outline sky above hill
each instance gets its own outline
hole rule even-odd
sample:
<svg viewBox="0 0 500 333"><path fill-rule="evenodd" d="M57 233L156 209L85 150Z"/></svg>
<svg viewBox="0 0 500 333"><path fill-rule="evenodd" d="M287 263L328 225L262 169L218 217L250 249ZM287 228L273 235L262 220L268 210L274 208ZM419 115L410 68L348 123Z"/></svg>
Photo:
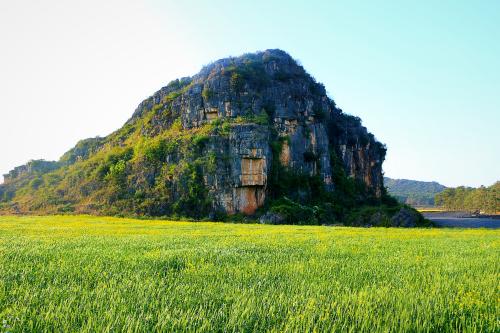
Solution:
<svg viewBox="0 0 500 333"><path fill-rule="evenodd" d="M365 126L389 147L384 169L388 177L438 181L447 186L491 184L500 178L500 0L454 1L292 1L150 1L86 0L9 1L0 0L0 175L31 159L56 160L80 139L110 134L127 120L140 102L173 79L194 74L204 65L219 58L271 48L281 48L300 61L307 71L324 84L329 94L345 112L361 117Z"/></svg>

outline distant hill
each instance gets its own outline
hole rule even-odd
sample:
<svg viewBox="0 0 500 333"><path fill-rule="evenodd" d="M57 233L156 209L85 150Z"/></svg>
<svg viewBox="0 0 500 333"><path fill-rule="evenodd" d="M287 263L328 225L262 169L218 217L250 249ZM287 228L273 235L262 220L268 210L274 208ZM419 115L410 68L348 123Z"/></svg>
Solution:
<svg viewBox="0 0 500 333"><path fill-rule="evenodd" d="M430 182L402 179L392 179L384 176L384 183L388 191L392 196L396 197L398 201L414 206L434 206L434 198L437 193L444 191L447 187L436 182Z"/></svg>

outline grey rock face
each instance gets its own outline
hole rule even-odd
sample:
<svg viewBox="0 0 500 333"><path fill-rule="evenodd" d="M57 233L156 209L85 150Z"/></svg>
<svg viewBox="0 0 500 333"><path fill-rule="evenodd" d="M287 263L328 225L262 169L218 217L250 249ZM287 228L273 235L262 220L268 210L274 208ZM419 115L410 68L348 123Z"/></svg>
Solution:
<svg viewBox="0 0 500 333"><path fill-rule="evenodd" d="M54 161L36 160L30 160L27 164L19 166L15 168L8 173L3 175L6 183L14 180L21 177L34 174L42 174L54 170L58 168L58 163Z"/></svg>
<svg viewBox="0 0 500 333"><path fill-rule="evenodd" d="M402 209L391 218L391 225L395 227L404 227L408 228L415 227L417 226L418 218L417 214L414 212L406 208L400 208Z"/></svg>
<svg viewBox="0 0 500 333"><path fill-rule="evenodd" d="M284 217L279 214L274 213L270 212L267 212L267 213L263 215L259 218L259 222L262 224L275 224L273 225L279 224L283 224L285 220Z"/></svg>
<svg viewBox="0 0 500 333"><path fill-rule="evenodd" d="M277 177L277 173L296 176L292 182L300 177L315 184L314 190L305 190L299 186L293 187L291 196L297 203L315 196L322 183L327 191L335 190L334 179L339 179L341 172L364 183L371 193L379 197L382 193L382 165L385 155L385 147L370 134L358 118L344 114L327 95L324 86L316 81L294 60L286 53L280 50L267 51L219 60L203 68L197 75L173 81L142 102L124 126L106 137L82 140L57 162L34 161L15 169L5 177L5 185L0 187L0 201L17 200L18 189L30 190L29 200L23 200L23 210L34 211L43 206L54 212L69 208L80 213L129 213L159 216L173 214L203 217L220 213L253 215L271 196L273 200L286 196L281 187L294 185L278 183L284 178ZM41 176L56 169L61 169L51 177ZM42 202L46 194L50 193L51 203ZM42 185L44 196L35 195Z"/></svg>
<svg viewBox="0 0 500 333"><path fill-rule="evenodd" d="M219 158L215 172L207 176L205 185L209 188L209 193L215 198L214 206L230 214L240 212L248 214L253 214L257 208L264 204L266 191L267 179L272 159L272 155L269 143L269 127L255 124L238 124L231 127L231 131L228 138L222 138L218 137L212 138L210 144L206 149L206 153L215 152Z"/></svg>

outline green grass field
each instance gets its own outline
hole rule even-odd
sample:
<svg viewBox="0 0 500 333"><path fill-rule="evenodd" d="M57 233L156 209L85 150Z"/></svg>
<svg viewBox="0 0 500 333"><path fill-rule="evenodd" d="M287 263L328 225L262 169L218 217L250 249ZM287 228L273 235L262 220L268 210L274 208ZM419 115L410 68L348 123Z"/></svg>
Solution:
<svg viewBox="0 0 500 333"><path fill-rule="evenodd" d="M78 216L54 217L0 217L0 331L93 331L331 331L478 331L488 332L499 331L500 230L403 229L252 225L234 224L173 222Z"/></svg>

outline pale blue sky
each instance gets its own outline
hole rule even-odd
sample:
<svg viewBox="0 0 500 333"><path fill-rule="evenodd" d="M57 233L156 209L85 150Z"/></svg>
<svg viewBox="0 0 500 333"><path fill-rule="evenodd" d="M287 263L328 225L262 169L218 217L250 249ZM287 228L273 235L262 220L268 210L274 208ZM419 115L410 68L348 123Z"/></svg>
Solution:
<svg viewBox="0 0 500 333"><path fill-rule="evenodd" d="M203 65L222 57L271 48L281 48L300 61L317 80L324 83L330 95L344 111L362 117L364 124L389 148L384 168L386 176L422 180L435 180L449 186L491 184L500 177L500 1L221 1L120 1L116 0L52 1L0 0L0 175L32 158L56 159L82 138L108 134L122 125L141 101L174 78L195 74Z"/></svg>

